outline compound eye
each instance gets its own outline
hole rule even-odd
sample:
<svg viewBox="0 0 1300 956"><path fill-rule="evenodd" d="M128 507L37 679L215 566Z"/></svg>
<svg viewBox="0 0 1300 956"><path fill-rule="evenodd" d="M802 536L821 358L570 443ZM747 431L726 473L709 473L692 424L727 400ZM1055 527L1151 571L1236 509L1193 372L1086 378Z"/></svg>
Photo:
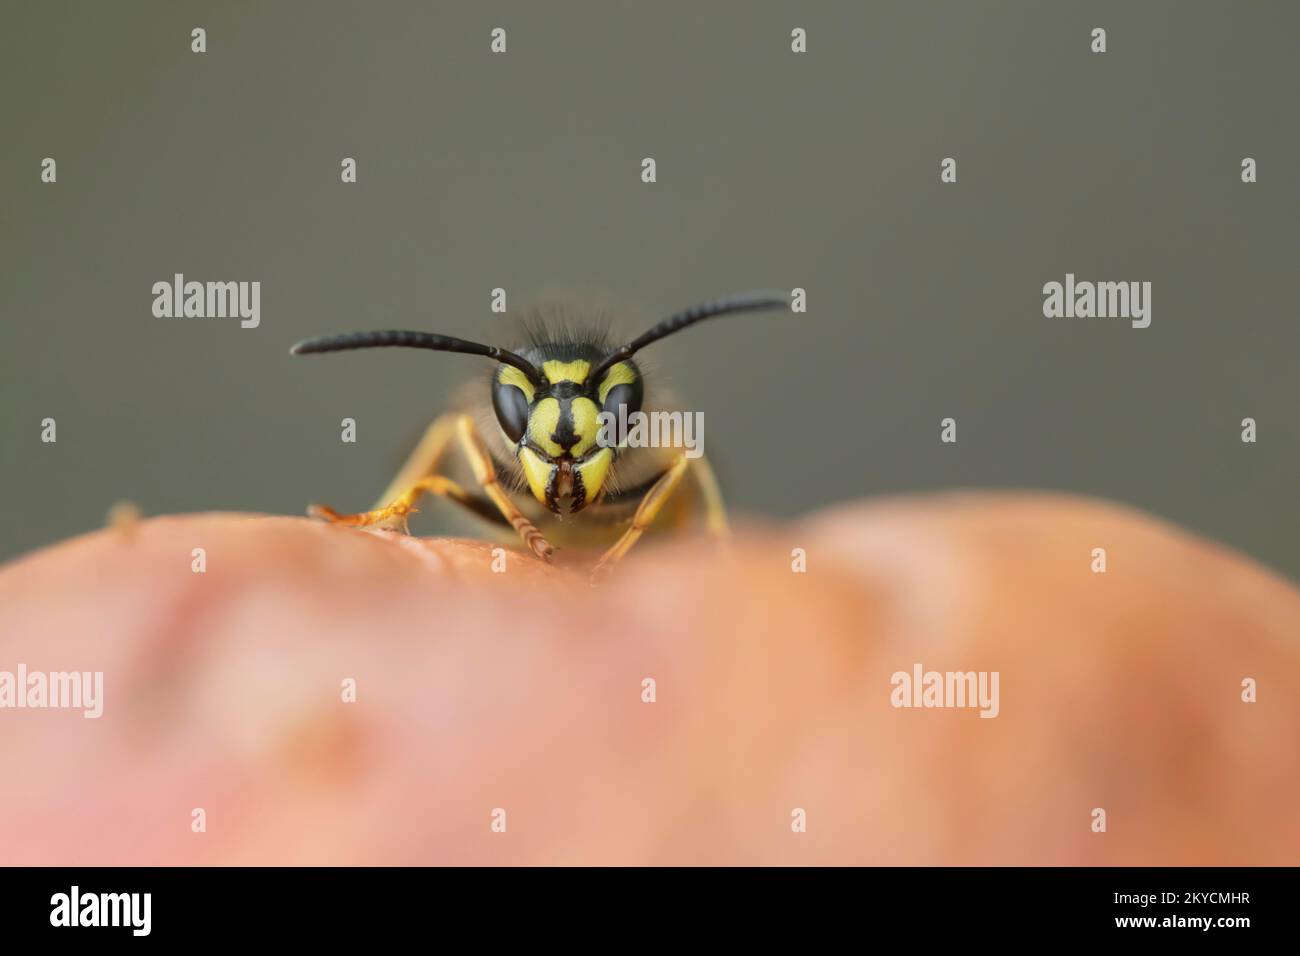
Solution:
<svg viewBox="0 0 1300 956"><path fill-rule="evenodd" d="M502 429L512 442L520 441L526 430L529 410L528 401L522 390L514 386L495 382L492 388L493 407Z"/></svg>
<svg viewBox="0 0 1300 956"><path fill-rule="evenodd" d="M602 411L611 414L615 425L617 443L620 447L625 439L625 425L633 414L640 411L643 395L642 385L639 380L631 384L619 384L610 389L603 403Z"/></svg>

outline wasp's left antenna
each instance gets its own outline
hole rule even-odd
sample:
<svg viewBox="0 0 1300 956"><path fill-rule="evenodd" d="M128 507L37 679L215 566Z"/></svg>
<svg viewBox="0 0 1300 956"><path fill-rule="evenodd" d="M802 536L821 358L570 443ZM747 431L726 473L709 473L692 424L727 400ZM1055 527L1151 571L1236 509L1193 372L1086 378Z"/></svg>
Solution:
<svg viewBox="0 0 1300 956"><path fill-rule="evenodd" d="M298 343L290 349L291 354L310 354L383 347L406 347L484 356L519 369L536 386L543 386L545 381L540 371L523 357L504 349L440 334L405 330L385 330L347 333L310 339Z"/></svg>

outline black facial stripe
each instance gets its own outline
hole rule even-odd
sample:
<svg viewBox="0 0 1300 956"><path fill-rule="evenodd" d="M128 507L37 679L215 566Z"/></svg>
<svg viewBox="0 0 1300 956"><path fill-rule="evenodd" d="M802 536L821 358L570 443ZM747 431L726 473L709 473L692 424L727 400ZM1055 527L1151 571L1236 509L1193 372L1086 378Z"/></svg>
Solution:
<svg viewBox="0 0 1300 956"><path fill-rule="evenodd" d="M577 441L571 398L559 399L559 415L555 432L551 435L551 439L562 448L568 451Z"/></svg>

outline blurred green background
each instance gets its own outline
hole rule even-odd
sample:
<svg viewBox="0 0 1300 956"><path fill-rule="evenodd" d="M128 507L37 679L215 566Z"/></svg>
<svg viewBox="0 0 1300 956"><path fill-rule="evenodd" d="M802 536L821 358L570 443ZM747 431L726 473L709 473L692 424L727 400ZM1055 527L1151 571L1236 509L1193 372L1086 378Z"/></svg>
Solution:
<svg viewBox="0 0 1300 956"><path fill-rule="evenodd" d="M299 514L313 500L350 510L370 506L421 429L466 378L490 371L482 360L400 350L294 360L286 348L308 334L399 325L499 342L509 324L489 310L490 289L504 286L513 312L543 292L593 293L653 316L723 293L755 287L807 288L810 312L725 318L655 346L646 356L707 419L706 441L734 510L783 517L848 498L949 487L1049 488L1119 499L1236 546L1299 577L1296 276L1300 147L1295 104L1300 7L1292 3L613 3L159 3L4 3L0 29L0 559L100 526L111 503L129 498L147 513L223 509ZM1153 324L1043 318L1041 286L1069 272L1083 279L1152 281ZM151 285L178 272L197 280L261 280L262 324L153 318ZM940 419L958 420L958 444L939 443ZM340 183L342 157L358 159L359 183ZM489 30L507 29L508 53L489 53ZM958 184L939 183L939 161L957 159ZM1242 157L1259 161L1259 183L1240 183ZM1108 53L1089 52L1092 27L1108 29ZM341 418L358 420L358 443L339 441ZM1239 441L1244 416L1258 420L1258 444ZM640 160L657 159L658 183L640 183ZM58 183L39 182L44 156L58 160ZM807 29L808 53L790 52L791 28ZM189 51L194 26L207 29L207 53ZM44 417L57 419L58 443L40 442Z"/></svg>

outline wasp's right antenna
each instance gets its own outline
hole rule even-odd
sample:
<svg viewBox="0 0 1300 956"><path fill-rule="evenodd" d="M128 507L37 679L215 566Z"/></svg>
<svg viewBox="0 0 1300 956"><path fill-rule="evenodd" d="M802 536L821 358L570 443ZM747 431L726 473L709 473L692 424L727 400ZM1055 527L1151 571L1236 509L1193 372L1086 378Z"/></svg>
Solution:
<svg viewBox="0 0 1300 956"><path fill-rule="evenodd" d="M615 364L628 358L645 346L708 318L734 313L780 307L790 307L790 294L770 291L744 293L728 296L686 309L663 320L629 343L616 350L602 360L595 370L589 374L589 380L597 381L600 375Z"/></svg>

